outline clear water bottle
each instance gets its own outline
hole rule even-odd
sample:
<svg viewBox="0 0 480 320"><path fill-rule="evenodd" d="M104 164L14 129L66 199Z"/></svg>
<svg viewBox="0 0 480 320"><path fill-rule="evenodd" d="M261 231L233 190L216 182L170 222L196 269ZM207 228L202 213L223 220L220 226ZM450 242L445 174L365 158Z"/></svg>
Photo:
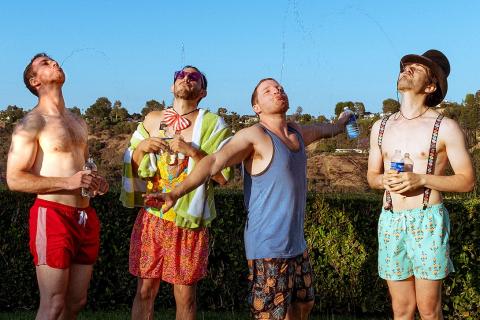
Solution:
<svg viewBox="0 0 480 320"><path fill-rule="evenodd" d="M403 160L404 164L404 172L413 172L413 161L410 157L410 154L405 152Z"/></svg>
<svg viewBox="0 0 480 320"><path fill-rule="evenodd" d="M350 118L346 124L346 128L347 136L350 139L354 139L358 138L359 134L359 129L356 117L353 111L351 110L347 107L345 107L343 112L347 112L350 114Z"/></svg>
<svg viewBox="0 0 480 320"><path fill-rule="evenodd" d="M392 158L391 157L391 162L390 169L394 170L398 172L404 172L404 160L402 156L401 152L402 151L397 149L394 154Z"/></svg>
<svg viewBox="0 0 480 320"><path fill-rule="evenodd" d="M93 174L93 172L97 172L97 167L92 157L89 157L87 161L84 165L83 170L91 170ZM82 188L81 191L81 193L83 197L90 197L92 196L92 192L87 188Z"/></svg>

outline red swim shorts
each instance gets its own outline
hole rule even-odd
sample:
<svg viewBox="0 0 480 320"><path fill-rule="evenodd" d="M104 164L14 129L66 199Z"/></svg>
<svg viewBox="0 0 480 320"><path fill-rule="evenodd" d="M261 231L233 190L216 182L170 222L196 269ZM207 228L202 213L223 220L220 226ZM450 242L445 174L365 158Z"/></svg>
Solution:
<svg viewBox="0 0 480 320"><path fill-rule="evenodd" d="M142 278L153 278L174 284L185 285L192 285L206 276L208 260L208 229L204 227L195 230L177 227L174 222L165 220L147 212L142 208L139 213L133 227L130 244L129 269L132 275Z"/></svg>
<svg viewBox="0 0 480 320"><path fill-rule="evenodd" d="M98 218L94 209L90 207L84 208L77 208L62 204L37 198L30 210L29 226L30 240L30 248L36 266L43 265L47 265L53 268L63 269L68 268L72 264L82 264L89 265L94 264L98 255L100 242L99 238L100 226Z"/></svg>

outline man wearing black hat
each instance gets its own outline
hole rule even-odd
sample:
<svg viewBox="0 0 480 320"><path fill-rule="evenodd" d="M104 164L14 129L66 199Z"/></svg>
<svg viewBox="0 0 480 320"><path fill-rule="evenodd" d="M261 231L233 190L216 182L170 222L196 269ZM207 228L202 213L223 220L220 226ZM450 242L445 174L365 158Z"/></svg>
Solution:
<svg viewBox="0 0 480 320"><path fill-rule="evenodd" d="M450 230L448 212L442 203L442 192L469 192L474 186L474 171L461 128L454 120L444 117L434 109L445 97L448 86L447 80L450 70L449 62L444 54L436 50L430 50L421 55L405 55L400 62L400 72L397 83L397 89L401 96L400 109L395 113L376 122L371 130L369 159L367 178L371 187L377 189L385 189L383 208L379 221L378 235L379 239L378 270L381 278L386 279L392 299L394 319L413 319L417 306L422 319L442 319L441 304L441 280L454 270L449 254L448 238ZM403 160L397 159L399 154L402 159L407 152L413 161L413 169L405 167ZM449 161L455 174L448 176L443 175Z"/></svg>

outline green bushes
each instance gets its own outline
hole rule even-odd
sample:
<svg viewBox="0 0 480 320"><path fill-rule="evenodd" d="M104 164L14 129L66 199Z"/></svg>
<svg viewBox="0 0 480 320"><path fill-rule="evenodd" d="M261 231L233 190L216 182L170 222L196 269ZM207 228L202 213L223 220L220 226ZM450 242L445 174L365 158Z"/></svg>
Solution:
<svg viewBox="0 0 480 320"><path fill-rule="evenodd" d="M385 282L379 279L377 273L377 254L376 227L381 206L379 195L310 195L308 199L305 231L315 274L316 298L315 311L323 313L375 314L390 314L390 303ZM243 246L243 230L245 218L242 193L222 190L218 192L216 197L218 216L210 230L211 244L208 277L199 283L198 297L199 307L203 309L218 310L246 309L246 281L247 271ZM88 306L89 310L129 308L136 290L136 280L128 272L128 253L130 233L137 211L121 207L116 193L111 193L103 197L94 198L93 204L102 222L101 250L90 287ZM0 266L2 273L0 280L0 311L19 309L35 309L38 304L38 293L34 269L28 247L28 210L34 196L0 191L1 210L0 215ZM452 257L456 270L445 282L444 308L446 317L450 319L480 319L480 224L478 220L480 200L446 200L446 205L450 212L452 226L451 245ZM163 284L156 304L160 307L174 306L171 289Z"/></svg>

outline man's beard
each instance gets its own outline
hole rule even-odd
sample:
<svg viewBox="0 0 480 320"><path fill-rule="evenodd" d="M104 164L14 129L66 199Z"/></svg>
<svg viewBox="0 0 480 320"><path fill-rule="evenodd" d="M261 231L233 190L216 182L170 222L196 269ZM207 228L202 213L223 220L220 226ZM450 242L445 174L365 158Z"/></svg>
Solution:
<svg viewBox="0 0 480 320"><path fill-rule="evenodd" d="M189 88L186 86L179 86L181 87L176 87L174 93L175 98L177 98L185 100L194 100L198 99L200 95L201 89Z"/></svg>
<svg viewBox="0 0 480 320"><path fill-rule="evenodd" d="M410 79L406 76L400 76L397 83L397 90L401 91L411 89L414 87L412 79Z"/></svg>
<svg viewBox="0 0 480 320"><path fill-rule="evenodd" d="M421 87L420 87L415 88L416 86L412 79L406 76L399 78L397 85L397 90L400 91L414 90L417 93L421 93L431 84L427 81L425 81Z"/></svg>

